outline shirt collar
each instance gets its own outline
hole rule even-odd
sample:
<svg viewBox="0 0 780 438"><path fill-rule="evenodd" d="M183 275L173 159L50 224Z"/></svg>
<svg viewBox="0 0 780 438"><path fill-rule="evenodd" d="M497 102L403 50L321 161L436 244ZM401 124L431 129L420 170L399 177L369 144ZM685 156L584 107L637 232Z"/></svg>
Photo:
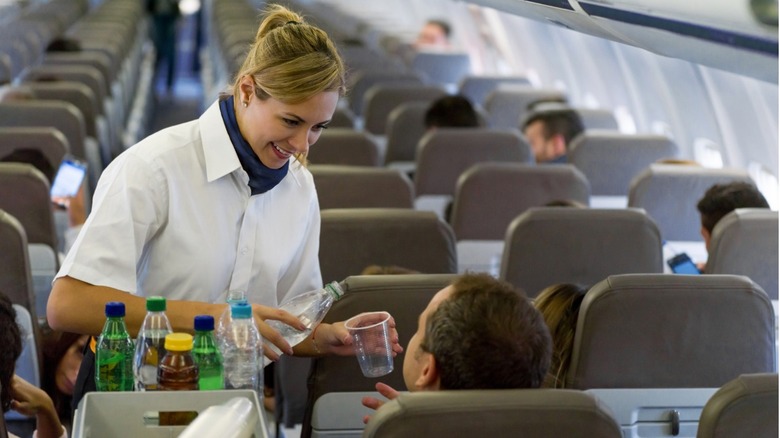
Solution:
<svg viewBox="0 0 780 438"><path fill-rule="evenodd" d="M199 118L199 126L205 160L207 181L212 182L241 168L241 164L235 151L223 122L219 107L219 100L210 106Z"/></svg>

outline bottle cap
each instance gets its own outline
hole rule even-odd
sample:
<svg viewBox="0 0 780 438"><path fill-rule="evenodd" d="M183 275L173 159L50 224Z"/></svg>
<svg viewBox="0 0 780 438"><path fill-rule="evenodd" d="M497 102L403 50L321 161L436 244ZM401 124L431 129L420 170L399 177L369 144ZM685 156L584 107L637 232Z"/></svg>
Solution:
<svg viewBox="0 0 780 438"><path fill-rule="evenodd" d="M106 317L125 317L125 306L123 302L108 302L105 306L105 313Z"/></svg>
<svg viewBox="0 0 780 438"><path fill-rule="evenodd" d="M165 349L171 351L185 351L192 350L193 343L193 339L192 335L185 333L172 333L166 335L165 340Z"/></svg>
<svg viewBox="0 0 780 438"><path fill-rule="evenodd" d="M325 289L329 291L333 296L335 300L339 300L344 294L343 288L342 288L340 283L335 281L325 285Z"/></svg>
<svg viewBox="0 0 780 438"><path fill-rule="evenodd" d="M197 315L194 319L194 331L214 331L214 318L210 315Z"/></svg>
<svg viewBox="0 0 780 438"><path fill-rule="evenodd" d="M237 319L243 319L250 318L252 314L252 307L247 303L236 303L230 305L231 309L231 314L232 318Z"/></svg>
<svg viewBox="0 0 780 438"><path fill-rule="evenodd" d="M146 303L146 310L152 312L160 312L166 310L166 298L159 296L152 296L147 298Z"/></svg>

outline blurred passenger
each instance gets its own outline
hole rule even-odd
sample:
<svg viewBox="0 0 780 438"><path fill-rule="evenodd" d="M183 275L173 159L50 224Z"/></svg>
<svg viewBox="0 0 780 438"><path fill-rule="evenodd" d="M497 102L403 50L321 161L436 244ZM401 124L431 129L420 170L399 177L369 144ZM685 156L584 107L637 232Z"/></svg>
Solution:
<svg viewBox="0 0 780 438"><path fill-rule="evenodd" d="M420 272L415 270L410 269L394 265L368 265L361 273L361 275L401 275L420 274Z"/></svg>
<svg viewBox="0 0 780 438"><path fill-rule="evenodd" d="M577 112L568 108L557 108L553 109L539 109L532 111L522 124L522 130L534 154L537 163L565 163L569 145L574 138L584 131L584 126Z"/></svg>
<svg viewBox="0 0 780 438"><path fill-rule="evenodd" d="M449 95L440 98L431 103L425 114L424 122L426 129L443 128L468 128L479 127L479 120L476 112L473 106L469 100L463 96L459 95Z"/></svg>
<svg viewBox="0 0 780 438"><path fill-rule="evenodd" d="M60 421L51 398L41 389L36 387L14 374L15 363L21 354L23 348L20 328L16 322L16 313L10 300L4 293L0 292L0 399L3 413L12 409L24 415L36 417L37 429L33 436L39 438L48 438L67 437L67 433ZM18 438L14 435L9 433L9 437Z"/></svg>
<svg viewBox="0 0 780 438"><path fill-rule="evenodd" d="M427 21L421 29L413 46L418 50L449 50L451 46L450 40L451 30L450 24L443 20L433 19Z"/></svg>
<svg viewBox="0 0 780 438"><path fill-rule="evenodd" d="M461 275L449 286L439 291L432 299L419 318L417 331L410 340L404 357L403 374L406 387L410 391L477 389L537 388L542 385L549 367L552 345L549 331L542 317L522 292L507 283L483 273ZM398 391L382 383L376 383L376 390L390 400L397 397ZM385 403L373 397L363 397L362 404L369 408L378 409ZM365 416L364 423L371 417Z"/></svg>
<svg viewBox="0 0 780 438"><path fill-rule="evenodd" d="M572 349L580 306L588 288L573 284L557 284L546 288L540 292L534 301L534 305L541 314L550 331L553 344L551 363L543 386L549 388L564 388L566 375L570 365Z"/></svg>
<svg viewBox="0 0 780 438"><path fill-rule="evenodd" d="M559 199L548 202L543 206L547 207L565 207L584 208L588 208L588 205L582 203L578 201L570 199Z"/></svg>
<svg viewBox="0 0 780 438"><path fill-rule="evenodd" d="M59 37L54 39L47 45L46 50L48 52L79 52L82 50L81 45L79 41L75 39L64 37Z"/></svg>
<svg viewBox="0 0 780 438"><path fill-rule="evenodd" d="M164 74L166 90L169 94L172 91L174 82L176 43L176 29L180 13L179 4L178 0L146 0L146 8L148 13L151 14L152 20L151 32L156 52L155 69L155 76ZM164 64L166 71L159 71Z"/></svg>
<svg viewBox="0 0 780 438"><path fill-rule="evenodd" d="M708 251L709 249L712 232L716 224L727 214L738 208L769 208L769 204L755 185L748 182L736 181L731 183L721 184L716 184L709 188L698 202L697 206L701 219L701 233Z"/></svg>

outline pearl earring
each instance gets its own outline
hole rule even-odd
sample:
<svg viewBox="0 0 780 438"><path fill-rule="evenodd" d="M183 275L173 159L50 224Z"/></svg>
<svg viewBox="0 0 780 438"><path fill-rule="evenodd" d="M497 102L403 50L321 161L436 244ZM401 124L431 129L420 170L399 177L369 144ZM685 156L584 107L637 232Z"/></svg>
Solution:
<svg viewBox="0 0 780 438"><path fill-rule="evenodd" d="M246 107L248 106L248 102L247 101L243 101L242 103L243 107L247 108Z"/></svg>

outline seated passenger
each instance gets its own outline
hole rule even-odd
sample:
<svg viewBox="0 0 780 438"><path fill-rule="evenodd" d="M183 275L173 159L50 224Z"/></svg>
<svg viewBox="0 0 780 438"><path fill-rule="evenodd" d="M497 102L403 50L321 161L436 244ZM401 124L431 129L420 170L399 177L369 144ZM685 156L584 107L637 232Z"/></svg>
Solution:
<svg viewBox="0 0 780 438"><path fill-rule="evenodd" d="M66 437L67 433L60 421L51 398L41 389L36 387L14 374L15 363L23 351L20 329L16 322L16 313L9 298L0 291L0 347L0 399L3 413L12 409L24 415L36 417L37 429L33 436L39 438L47 438ZM8 437L17 438L12 433Z"/></svg>
<svg viewBox="0 0 780 438"><path fill-rule="evenodd" d="M449 24L442 20L431 19L427 21L421 29L413 46L418 50L449 50L451 46L450 42L451 28Z"/></svg>
<svg viewBox="0 0 780 438"><path fill-rule="evenodd" d="M550 335L542 317L522 292L510 285L487 274L465 274L437 293L419 317L418 330L409 341L403 364L404 380L408 391L433 391L440 390L538 388L542 385L549 367L552 345ZM376 388L379 393L391 400L397 397L398 391L382 383L377 383ZM362 401L367 408L377 409L385 403L373 397L365 397ZM371 417L365 416L364 423Z"/></svg>
<svg viewBox="0 0 780 438"><path fill-rule="evenodd" d="M369 265L361 271L361 275L398 275L421 274L418 271L399 266L393 265Z"/></svg>
<svg viewBox="0 0 780 438"><path fill-rule="evenodd" d="M424 120L425 126L427 130L438 128L468 128L479 127L479 120L477 114L469 100L463 96L459 95L448 95L435 100L430 106L426 112Z"/></svg>
<svg viewBox="0 0 780 438"><path fill-rule="evenodd" d="M571 141L577 136L584 131L584 126L578 114L572 108L560 107L549 109L536 109L525 119L522 125L522 130L534 154L537 163L566 163L566 156Z"/></svg>
<svg viewBox="0 0 780 438"><path fill-rule="evenodd" d="M564 388L565 379L570 363L572 349L580 306L588 288L573 284L557 284L546 288L534 299L534 305L541 314L550 331L553 344L551 364L543 385L548 388Z"/></svg>

